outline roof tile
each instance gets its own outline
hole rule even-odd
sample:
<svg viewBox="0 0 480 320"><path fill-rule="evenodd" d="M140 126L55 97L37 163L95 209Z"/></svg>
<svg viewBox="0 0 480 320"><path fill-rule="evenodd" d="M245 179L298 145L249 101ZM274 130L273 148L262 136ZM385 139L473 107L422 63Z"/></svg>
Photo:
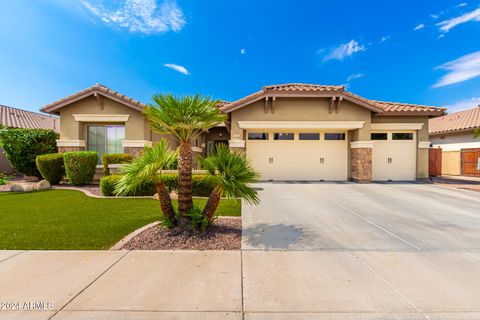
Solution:
<svg viewBox="0 0 480 320"><path fill-rule="evenodd" d="M7 127L20 128L43 129L51 129L59 132L60 127L60 123L59 118L44 114L37 113L24 110L3 105L0 105L0 124Z"/></svg>
<svg viewBox="0 0 480 320"><path fill-rule="evenodd" d="M434 134L465 130L479 128L480 126L480 106L474 108L463 111L455 112L441 117L435 118L429 120L429 133Z"/></svg>

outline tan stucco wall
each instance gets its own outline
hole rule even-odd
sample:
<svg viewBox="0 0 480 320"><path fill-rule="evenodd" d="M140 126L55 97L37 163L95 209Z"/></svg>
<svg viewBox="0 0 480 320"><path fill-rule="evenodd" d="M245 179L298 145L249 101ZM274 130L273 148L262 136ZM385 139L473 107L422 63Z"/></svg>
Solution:
<svg viewBox="0 0 480 320"><path fill-rule="evenodd" d="M243 134L243 130L239 128L238 121L365 121L364 128L355 131L353 141L362 140L370 140L370 127L371 111L347 101L342 101L338 114L334 112L329 113L329 98L320 98L316 99L310 98L277 98L275 105L275 112L264 113L264 100L261 100L237 110L231 113L232 120L231 139L236 140L244 140Z"/></svg>
<svg viewBox="0 0 480 320"><path fill-rule="evenodd" d="M71 104L60 109L60 121L61 125L60 140L86 140L86 127L89 123L79 122L75 121L73 114L126 114L130 115L128 120L125 124L125 140L148 140L145 130L145 120L141 112L132 108L126 106L108 98L102 96L102 100L104 107L102 110L93 96L91 96Z"/></svg>

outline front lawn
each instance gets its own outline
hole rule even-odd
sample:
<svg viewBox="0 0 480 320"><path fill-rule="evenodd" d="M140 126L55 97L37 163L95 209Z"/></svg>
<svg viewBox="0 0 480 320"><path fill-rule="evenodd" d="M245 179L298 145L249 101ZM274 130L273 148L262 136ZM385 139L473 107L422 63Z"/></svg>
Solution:
<svg viewBox="0 0 480 320"><path fill-rule="evenodd" d="M158 200L149 199L100 199L88 197L80 191L70 190L49 190L49 191L26 193L0 193L0 249L107 249L131 232L149 223L159 220L161 213ZM241 209L240 202L222 200L218 208L217 214L228 216L239 216ZM197 204L204 206L206 199L194 199Z"/></svg>

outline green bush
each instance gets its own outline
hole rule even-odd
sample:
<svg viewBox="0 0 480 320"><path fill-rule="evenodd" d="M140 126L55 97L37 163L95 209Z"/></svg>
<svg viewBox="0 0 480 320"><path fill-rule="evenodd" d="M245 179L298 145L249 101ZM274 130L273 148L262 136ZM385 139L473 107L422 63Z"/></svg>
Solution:
<svg viewBox="0 0 480 320"><path fill-rule="evenodd" d="M28 176L34 176L41 178L42 176L36 165L36 157L39 155L53 153L57 152L56 141L59 137L58 133L52 130L40 129L31 129L11 128L6 130L1 130L0 137L0 144L4 151L4 153L14 168L18 171Z"/></svg>
<svg viewBox="0 0 480 320"><path fill-rule="evenodd" d="M115 192L115 185L122 177L122 175L117 175L113 174L111 175L102 177L100 181L100 190L103 196L112 196L116 195ZM139 188L135 193L129 194L131 196L152 196L156 193L155 182L151 181L146 182L141 184Z"/></svg>
<svg viewBox="0 0 480 320"><path fill-rule="evenodd" d="M103 166L104 174L106 175L110 175L110 171L108 167L109 164L122 164L131 162L134 158L135 157L131 154L120 153L116 154L104 154L102 157Z"/></svg>
<svg viewBox="0 0 480 320"><path fill-rule="evenodd" d="M81 185L90 184L93 180L95 173L96 166L98 162L98 156L96 152L92 151L78 151L74 152L67 152L63 153L64 161L65 172L70 184L75 185Z"/></svg>
<svg viewBox="0 0 480 320"><path fill-rule="evenodd" d="M216 186L218 182L218 178L214 176L201 174L193 174L192 177L192 192L193 196L204 197L208 197ZM178 174L174 173L170 174L162 174L162 180L166 185L169 191L174 191L172 190L178 191Z"/></svg>
<svg viewBox="0 0 480 320"><path fill-rule="evenodd" d="M41 174L43 178L51 184L58 184L62 179L65 175L64 162L62 153L53 153L49 154L37 156L36 161L37 168Z"/></svg>
<svg viewBox="0 0 480 320"><path fill-rule="evenodd" d="M4 185L7 184L8 181L13 178L13 176L5 174L1 172L0 173L0 185Z"/></svg>

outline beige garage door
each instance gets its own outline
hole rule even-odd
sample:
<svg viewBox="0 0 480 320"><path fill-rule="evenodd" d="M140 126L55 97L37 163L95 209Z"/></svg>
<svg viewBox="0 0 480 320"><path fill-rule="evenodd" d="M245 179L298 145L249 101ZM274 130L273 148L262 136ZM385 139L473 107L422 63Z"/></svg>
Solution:
<svg viewBox="0 0 480 320"><path fill-rule="evenodd" d="M281 132L277 131L263 132L256 130L247 133L246 153L256 171L260 173L262 180L296 180L323 181L347 180L348 174L348 142L347 132Z"/></svg>
<svg viewBox="0 0 480 320"><path fill-rule="evenodd" d="M373 150L372 168L373 180L378 181L411 181L416 179L416 136L415 132L395 131L387 132L372 132Z"/></svg>

